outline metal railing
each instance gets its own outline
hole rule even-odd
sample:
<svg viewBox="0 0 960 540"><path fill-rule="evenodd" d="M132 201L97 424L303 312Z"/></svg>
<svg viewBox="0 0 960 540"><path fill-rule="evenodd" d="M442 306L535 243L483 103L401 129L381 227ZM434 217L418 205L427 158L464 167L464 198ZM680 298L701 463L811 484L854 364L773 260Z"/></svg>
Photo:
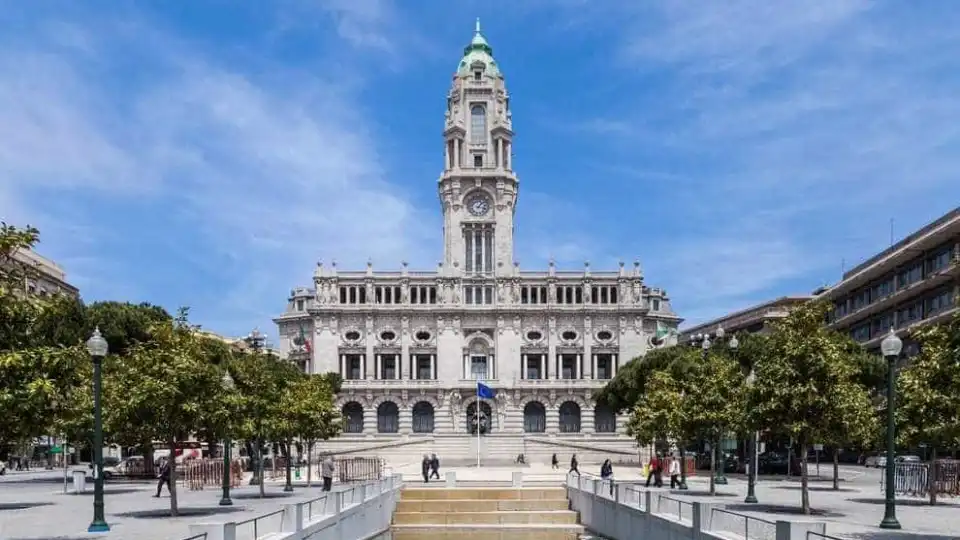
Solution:
<svg viewBox="0 0 960 540"><path fill-rule="evenodd" d="M653 512L669 516L675 516L678 521L692 522L693 516L693 502L674 498L660 494L656 494Z"/></svg>
<svg viewBox="0 0 960 540"><path fill-rule="evenodd" d="M806 540L850 540L848 539L834 536L824 533L820 533L813 531L806 531Z"/></svg>
<svg viewBox="0 0 960 540"><path fill-rule="evenodd" d="M917 496L929 496L930 474L931 463L912 462L908 463L901 462L895 464L895 493ZM954 460L938 460L933 466L935 476L933 486L938 495L954 496L960 496L960 461ZM883 474L880 483L881 489L885 489L886 475Z"/></svg>
<svg viewBox="0 0 960 540"><path fill-rule="evenodd" d="M265 521L279 515L281 523L283 518L284 510L281 509L276 511L242 521L236 522L237 538L250 538L251 540L255 540L259 538ZM245 530L249 530L248 525L252 525L253 536L241 535L242 526ZM271 531L279 531L282 527L279 525L271 529Z"/></svg>
<svg viewBox="0 0 960 540"><path fill-rule="evenodd" d="M379 480L383 478L384 466L384 460L377 458L369 458L357 457L355 458L343 458L335 460L335 469L338 473L339 483L361 482Z"/></svg>
<svg viewBox="0 0 960 540"><path fill-rule="evenodd" d="M188 537L182 540L207 540L208 534L206 533L201 533L196 535Z"/></svg>
<svg viewBox="0 0 960 540"><path fill-rule="evenodd" d="M711 508L710 531L720 531L732 533L749 540L776 540L776 526L775 522L720 508Z"/></svg>

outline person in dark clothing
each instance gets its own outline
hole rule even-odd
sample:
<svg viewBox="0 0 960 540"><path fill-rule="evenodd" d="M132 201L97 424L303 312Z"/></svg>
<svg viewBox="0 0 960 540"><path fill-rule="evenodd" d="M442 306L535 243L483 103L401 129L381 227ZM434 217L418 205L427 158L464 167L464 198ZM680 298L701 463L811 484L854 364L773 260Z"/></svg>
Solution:
<svg viewBox="0 0 960 540"><path fill-rule="evenodd" d="M557 469L559 468L559 464L558 457L556 453L555 452L552 456L552 467L553 469Z"/></svg>
<svg viewBox="0 0 960 540"><path fill-rule="evenodd" d="M610 481L610 494L613 495L614 489L613 477L612 462L607 458L603 463L601 467L600 474L602 480Z"/></svg>
<svg viewBox="0 0 960 540"><path fill-rule="evenodd" d="M439 480L440 479L439 470L439 465L440 467L439 460L434 452L431 457L430 464L430 478L435 478Z"/></svg>
<svg viewBox="0 0 960 540"><path fill-rule="evenodd" d="M525 464L525 457L523 453L519 453L515 461L516 464Z"/></svg>
<svg viewBox="0 0 960 540"><path fill-rule="evenodd" d="M164 461L161 467L160 472L158 476L159 479L157 487L157 491L154 497L159 499L164 484L166 484L169 493L171 489L170 468L169 459Z"/></svg>
<svg viewBox="0 0 960 540"><path fill-rule="evenodd" d="M422 475L425 483L428 483L430 474L431 461L430 457L426 454L424 454L421 466Z"/></svg>
<svg viewBox="0 0 960 540"><path fill-rule="evenodd" d="M578 461L576 455L577 454L573 454L571 458L570 471L568 472L575 472L579 475L580 473L578 469Z"/></svg>
<svg viewBox="0 0 960 540"><path fill-rule="evenodd" d="M661 462L659 454L654 454L651 458L648 464L648 474L647 476L646 487L649 487L652 479L654 481L655 487L662 487L661 468Z"/></svg>

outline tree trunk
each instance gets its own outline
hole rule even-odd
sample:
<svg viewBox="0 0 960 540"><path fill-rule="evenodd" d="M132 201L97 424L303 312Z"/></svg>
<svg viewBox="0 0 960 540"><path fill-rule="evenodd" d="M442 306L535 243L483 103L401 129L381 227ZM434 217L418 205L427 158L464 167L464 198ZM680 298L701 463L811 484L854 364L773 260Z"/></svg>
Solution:
<svg viewBox="0 0 960 540"><path fill-rule="evenodd" d="M839 455L840 451L839 448L834 448L833 455L833 490L839 490Z"/></svg>
<svg viewBox="0 0 960 540"><path fill-rule="evenodd" d="M169 475L170 473L168 489L170 494L170 503L171 517L178 517L177 485L176 454L176 437L169 437L168 444L170 450L168 459L170 464Z"/></svg>
<svg viewBox="0 0 960 540"><path fill-rule="evenodd" d="M809 493L808 472L808 465L806 457L807 456L808 448L805 440L801 440L800 445L800 456L802 456L800 461L801 467L801 499L802 513L807 516L811 513ZM791 463L788 463L788 469L793 467Z"/></svg>
<svg viewBox="0 0 960 540"><path fill-rule="evenodd" d="M710 456L710 468L709 491L710 495L712 496L716 494L716 485L715 481L716 473L716 462L717 446L714 445L711 449Z"/></svg>
<svg viewBox="0 0 960 540"><path fill-rule="evenodd" d="M939 472L938 470L937 457L937 449L935 446L931 448L931 458L930 463L927 468L928 476L928 492L930 505L932 506L936 505L937 487L936 479Z"/></svg>
<svg viewBox="0 0 960 540"><path fill-rule="evenodd" d="M156 467L154 457L154 448L151 440L140 443L143 450L144 465L144 469L142 473L145 478L156 478Z"/></svg>
<svg viewBox="0 0 960 540"><path fill-rule="evenodd" d="M262 442L258 440L257 443L258 460L257 458L259 473L259 494L261 498L265 497L265 489L264 468L263 447Z"/></svg>
<svg viewBox="0 0 960 540"><path fill-rule="evenodd" d="M307 455L306 459L307 467L307 486L308 488L312 487L311 483L312 479L312 462L311 460L313 443L312 441L307 443Z"/></svg>
<svg viewBox="0 0 960 540"><path fill-rule="evenodd" d="M286 484L285 489L292 490L292 452L290 451L292 444L288 441L285 445L286 452L285 461L285 468Z"/></svg>

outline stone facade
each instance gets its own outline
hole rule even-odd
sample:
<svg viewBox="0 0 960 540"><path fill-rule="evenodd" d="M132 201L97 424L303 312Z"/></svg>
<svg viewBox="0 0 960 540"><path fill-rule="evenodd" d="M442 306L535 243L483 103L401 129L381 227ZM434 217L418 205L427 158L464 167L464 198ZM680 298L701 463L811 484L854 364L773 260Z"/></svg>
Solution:
<svg viewBox="0 0 960 540"><path fill-rule="evenodd" d="M444 257L435 272L411 271L404 262L398 271L375 271L371 263L362 271L341 271L335 263L315 267L313 286L293 289L284 314L278 318L280 352L312 373L339 372L345 380L339 401L347 421L341 440L402 439L420 434L467 434L476 420L477 379L496 390L496 398L482 401L480 420L491 435L558 437L574 440L596 437L630 443L623 435L623 419L596 404L593 397L622 364L653 347L673 344L679 321L664 290L646 286L639 262L607 272L594 272L586 262L582 271L559 271L551 261L546 271L522 271L513 254L513 224L519 184L512 166L512 121L505 81L479 28L465 50L447 98L443 171L437 184L444 220Z"/></svg>

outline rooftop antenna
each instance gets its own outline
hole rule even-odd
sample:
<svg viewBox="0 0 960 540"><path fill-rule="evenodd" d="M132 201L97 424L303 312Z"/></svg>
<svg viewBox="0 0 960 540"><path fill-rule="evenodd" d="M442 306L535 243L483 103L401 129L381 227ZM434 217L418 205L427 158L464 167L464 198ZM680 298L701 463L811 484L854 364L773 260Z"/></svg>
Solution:
<svg viewBox="0 0 960 540"><path fill-rule="evenodd" d="M478 16L476 19L475 28L475 33L480 35L481 31L480 19Z"/></svg>
<svg viewBox="0 0 960 540"><path fill-rule="evenodd" d="M894 242L894 218L890 218L890 246L893 246Z"/></svg>

